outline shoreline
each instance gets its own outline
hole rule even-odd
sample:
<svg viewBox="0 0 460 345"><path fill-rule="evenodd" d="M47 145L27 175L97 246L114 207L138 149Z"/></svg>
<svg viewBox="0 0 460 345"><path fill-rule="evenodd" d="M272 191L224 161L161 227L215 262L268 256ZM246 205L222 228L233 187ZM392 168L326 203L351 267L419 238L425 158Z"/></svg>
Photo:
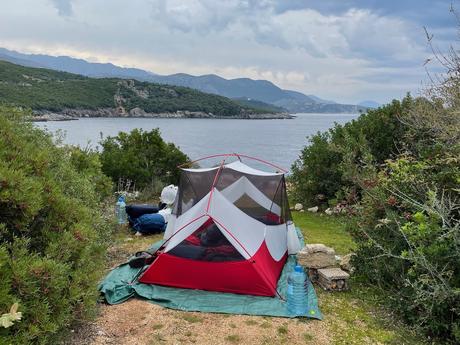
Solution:
<svg viewBox="0 0 460 345"><path fill-rule="evenodd" d="M58 112L53 112L44 110L38 111L34 111L30 121L33 122L64 121L75 121L84 118L155 118L188 119L192 118L203 119L240 119L257 120L280 119L293 119L297 116L286 113L263 113L259 114L249 113L236 115L224 116L215 115L211 113L198 112L182 111L167 113L147 113L138 109L134 109L129 112L121 112L111 109L87 110L68 109Z"/></svg>

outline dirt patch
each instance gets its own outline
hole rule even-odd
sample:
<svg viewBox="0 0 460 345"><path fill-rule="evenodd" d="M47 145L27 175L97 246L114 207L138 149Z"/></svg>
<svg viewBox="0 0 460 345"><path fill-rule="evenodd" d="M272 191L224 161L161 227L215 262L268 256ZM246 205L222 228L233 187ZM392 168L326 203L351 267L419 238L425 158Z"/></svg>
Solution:
<svg viewBox="0 0 460 345"><path fill-rule="evenodd" d="M331 342L326 324L320 321L250 316L177 311L161 307L139 299L132 299L124 303L112 306L101 305L99 318L93 323L82 328L74 335L72 345L92 345L115 344L138 345L169 344L276 344L282 343L297 344L330 344Z"/></svg>
<svg viewBox="0 0 460 345"><path fill-rule="evenodd" d="M197 344L202 345L211 344L215 345L222 344L310 344L320 345L331 343L327 323L313 320L304 320L237 315L177 311L161 307L142 300L133 298L124 303L112 306L104 304L100 305L98 318L93 322L87 323L76 327L71 336L64 344L69 345L143 345L166 344ZM135 252L147 248L162 236L136 237L126 229L122 229L117 234L117 238L113 246L108 250L107 261L109 269L125 261Z"/></svg>

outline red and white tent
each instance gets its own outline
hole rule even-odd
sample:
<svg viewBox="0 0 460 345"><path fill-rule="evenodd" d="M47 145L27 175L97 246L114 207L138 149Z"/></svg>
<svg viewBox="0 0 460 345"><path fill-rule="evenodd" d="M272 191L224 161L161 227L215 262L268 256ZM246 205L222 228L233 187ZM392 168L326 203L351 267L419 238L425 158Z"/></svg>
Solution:
<svg viewBox="0 0 460 345"><path fill-rule="evenodd" d="M211 168L191 169L182 169L181 179L173 211L164 236L165 241L159 255L140 277L139 282L184 288L267 296L275 296L277 283L288 254L295 254L301 247L289 210L284 173L278 168L276 172L268 172L255 169L243 163L241 159L255 159L244 155L228 154L222 156L223 160L219 166ZM238 160L228 163L226 162L235 156ZM272 164L256 159L274 168Z"/></svg>

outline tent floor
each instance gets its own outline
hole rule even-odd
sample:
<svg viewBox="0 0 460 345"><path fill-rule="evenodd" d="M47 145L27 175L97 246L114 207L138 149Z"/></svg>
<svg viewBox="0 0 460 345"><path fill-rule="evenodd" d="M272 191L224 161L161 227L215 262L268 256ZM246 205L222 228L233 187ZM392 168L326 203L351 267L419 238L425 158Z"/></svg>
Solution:
<svg viewBox="0 0 460 345"><path fill-rule="evenodd" d="M142 298L152 303L173 309L189 311L270 316L285 317L295 317L287 312L286 302L279 297L265 297L198 290L177 288L148 284L143 284L136 281L131 283L140 271L132 268L126 263L112 270L98 287L108 304L115 304L121 303L132 297ZM318 307L318 300L313 286L309 280L308 285L308 306L303 317L322 319L322 315ZM289 256L278 281L277 290L285 299L287 287L287 276L293 271L296 261L295 256ZM154 244L152 248L157 248L161 245L161 241Z"/></svg>

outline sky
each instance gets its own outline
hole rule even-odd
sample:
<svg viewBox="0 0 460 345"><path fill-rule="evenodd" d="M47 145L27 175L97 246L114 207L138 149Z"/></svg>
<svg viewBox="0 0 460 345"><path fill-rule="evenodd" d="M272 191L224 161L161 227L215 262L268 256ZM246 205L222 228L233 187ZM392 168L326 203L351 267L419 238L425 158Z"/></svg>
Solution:
<svg viewBox="0 0 460 345"><path fill-rule="evenodd" d="M434 45L443 51L458 39L457 21L450 11L451 1L442 0L185 0L16 0L3 2L0 14L0 46L21 52L72 56L94 62L111 62L120 66L142 68L158 74L188 73L193 75L216 74L226 78L246 77L269 80L282 88L294 90L343 103L357 103L364 100L372 100L382 103L404 96L407 92L418 93L427 78L425 61L431 57L423 26L432 34ZM452 3L460 9L460 0Z"/></svg>

